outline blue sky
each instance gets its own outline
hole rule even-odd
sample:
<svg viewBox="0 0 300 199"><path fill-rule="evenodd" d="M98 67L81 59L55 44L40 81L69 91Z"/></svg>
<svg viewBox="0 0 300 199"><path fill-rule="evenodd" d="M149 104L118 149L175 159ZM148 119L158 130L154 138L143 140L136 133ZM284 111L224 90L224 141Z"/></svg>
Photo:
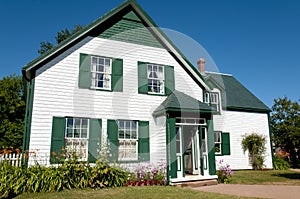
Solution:
<svg viewBox="0 0 300 199"><path fill-rule="evenodd" d="M236 0L187 0L183 1L165 0L138 0L138 2L156 23L160 27L176 31L201 45L211 57L220 72L232 74L246 87L271 108L274 98L286 96L294 101L300 99L300 61L300 1L292 0L246 0L242 1ZM54 43L54 37L57 32L65 28L72 29L76 24L87 25L124 1L122 0L95 0L75 1L67 0L63 1L55 0L0 0L0 22L1 26L0 49L0 78L14 73L21 74L21 68L26 64L39 56L37 52L41 41L49 41ZM190 49L186 55L196 66L197 57L203 57L201 50Z"/></svg>

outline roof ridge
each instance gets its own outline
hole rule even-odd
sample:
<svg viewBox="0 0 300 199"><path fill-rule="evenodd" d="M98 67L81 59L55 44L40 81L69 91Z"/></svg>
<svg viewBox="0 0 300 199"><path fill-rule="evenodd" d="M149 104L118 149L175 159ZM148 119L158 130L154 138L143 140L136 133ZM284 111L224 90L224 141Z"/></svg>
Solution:
<svg viewBox="0 0 300 199"><path fill-rule="evenodd" d="M228 76L234 76L231 74L229 74L217 72L209 71L205 71L205 73L214 74Z"/></svg>

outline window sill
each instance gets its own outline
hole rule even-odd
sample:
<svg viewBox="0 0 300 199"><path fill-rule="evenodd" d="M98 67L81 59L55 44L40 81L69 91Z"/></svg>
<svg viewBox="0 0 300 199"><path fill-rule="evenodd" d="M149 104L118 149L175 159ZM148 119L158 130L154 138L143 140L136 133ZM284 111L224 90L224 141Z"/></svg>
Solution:
<svg viewBox="0 0 300 199"><path fill-rule="evenodd" d="M92 90L101 91L112 92L112 89L111 88L107 89L95 87L91 87L88 89Z"/></svg>

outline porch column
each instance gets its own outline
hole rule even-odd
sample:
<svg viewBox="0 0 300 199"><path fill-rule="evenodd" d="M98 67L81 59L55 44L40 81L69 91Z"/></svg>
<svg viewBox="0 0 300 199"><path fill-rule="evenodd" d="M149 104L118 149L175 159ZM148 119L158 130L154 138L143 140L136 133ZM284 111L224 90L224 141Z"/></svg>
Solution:
<svg viewBox="0 0 300 199"><path fill-rule="evenodd" d="M207 120L207 136L208 152L208 156L209 170L209 174L212 175L216 175L215 157L215 150L214 137L213 120Z"/></svg>

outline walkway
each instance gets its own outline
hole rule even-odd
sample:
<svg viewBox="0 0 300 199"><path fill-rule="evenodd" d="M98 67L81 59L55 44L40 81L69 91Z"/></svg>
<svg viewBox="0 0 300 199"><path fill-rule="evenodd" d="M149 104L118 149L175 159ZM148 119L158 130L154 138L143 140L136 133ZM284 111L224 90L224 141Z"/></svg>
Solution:
<svg viewBox="0 0 300 199"><path fill-rule="evenodd" d="M296 186L274 185L250 185L228 184L219 184L217 185L200 187L192 188L192 189L209 192L213 192L217 193L233 195L240 196L252 197L267 198L281 199L285 198L292 199L299 199L300 197L300 186Z"/></svg>

